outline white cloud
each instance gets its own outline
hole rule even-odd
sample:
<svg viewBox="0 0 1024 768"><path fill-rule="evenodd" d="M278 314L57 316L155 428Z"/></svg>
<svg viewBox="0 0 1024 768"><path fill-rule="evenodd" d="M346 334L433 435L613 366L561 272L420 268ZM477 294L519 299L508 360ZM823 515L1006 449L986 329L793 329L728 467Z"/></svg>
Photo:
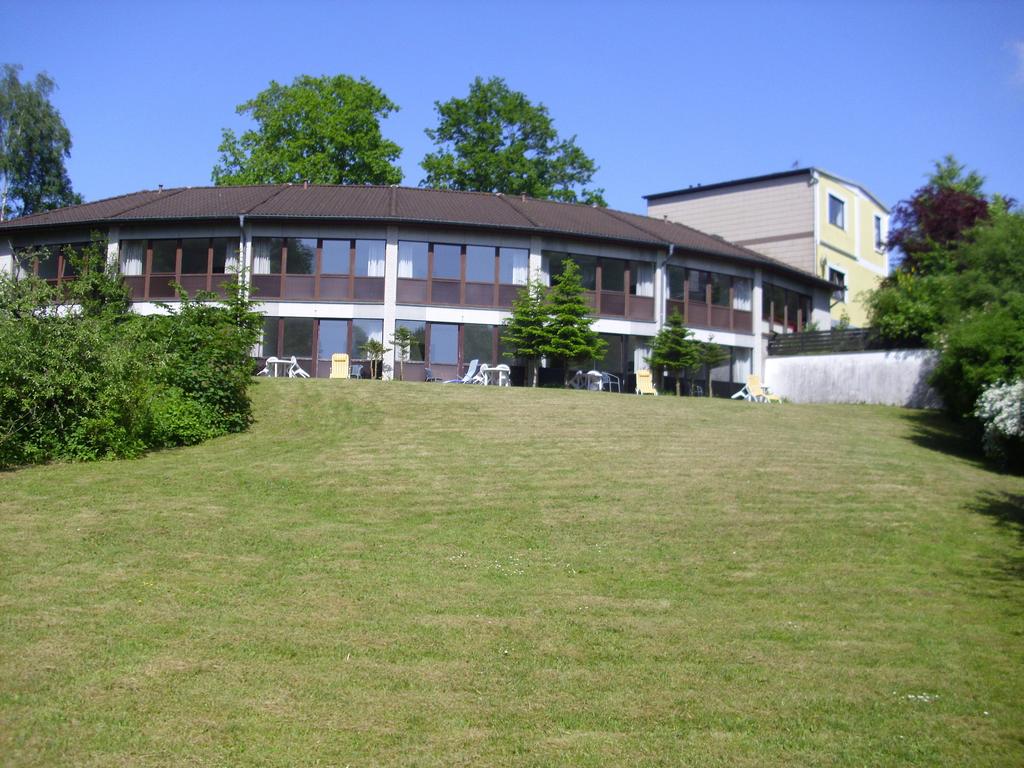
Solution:
<svg viewBox="0 0 1024 768"><path fill-rule="evenodd" d="M1014 55L1016 67L1014 75L1014 82L1024 85L1024 40L1019 40L1011 43L1010 46Z"/></svg>

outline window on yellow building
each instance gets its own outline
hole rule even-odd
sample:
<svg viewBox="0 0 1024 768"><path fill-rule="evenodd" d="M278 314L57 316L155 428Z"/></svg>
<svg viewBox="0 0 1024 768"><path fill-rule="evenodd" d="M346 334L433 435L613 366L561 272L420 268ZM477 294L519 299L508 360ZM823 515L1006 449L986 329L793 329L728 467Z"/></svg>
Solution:
<svg viewBox="0 0 1024 768"><path fill-rule="evenodd" d="M882 230L882 217L878 215L874 215L874 247L877 252L882 252L884 246Z"/></svg>
<svg viewBox="0 0 1024 768"><path fill-rule="evenodd" d="M828 198L828 208L829 222L835 226L845 230L845 202L839 198L830 194Z"/></svg>

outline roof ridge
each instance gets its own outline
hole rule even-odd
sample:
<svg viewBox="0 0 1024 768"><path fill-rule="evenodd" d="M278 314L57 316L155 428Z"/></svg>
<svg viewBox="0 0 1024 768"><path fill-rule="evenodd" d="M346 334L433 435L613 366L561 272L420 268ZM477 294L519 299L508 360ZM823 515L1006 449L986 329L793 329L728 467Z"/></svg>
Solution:
<svg viewBox="0 0 1024 768"><path fill-rule="evenodd" d="M155 201L153 200L147 200L118 212L109 219L114 220L130 212L143 207ZM166 191L166 197L174 197L186 191L188 187L180 187L167 190L160 189L155 191L158 195L163 196ZM146 190L152 193L153 190Z"/></svg>
<svg viewBox="0 0 1024 768"><path fill-rule="evenodd" d="M249 215L254 209L267 203L281 194L292 185L288 184L282 184L280 185L272 185L272 192L266 197L255 203L245 210L244 214ZM243 186L261 187L267 185L245 185Z"/></svg>
<svg viewBox="0 0 1024 768"><path fill-rule="evenodd" d="M533 227L540 227L539 223L528 214L513 203L509 197L503 193L490 193L492 194L505 202L509 207L528 221Z"/></svg>
<svg viewBox="0 0 1024 768"><path fill-rule="evenodd" d="M659 240L663 240L658 233L651 231L640 226L635 222L624 217L629 216L636 216L636 214L630 214L627 212L622 212L605 207L599 209L604 213L619 221L628 225L649 236L654 237Z"/></svg>
<svg viewBox="0 0 1024 768"><path fill-rule="evenodd" d="M156 192L164 190L146 190L144 189L100 199L61 207L60 208L34 212L30 214L16 217L16 220L22 221L54 213L56 211L65 211L92 205L96 205L124 198L128 198L137 195ZM175 191L175 193L184 188L173 188L167 192ZM4 219L4 223L16 221L14 219ZM125 210L132 210L131 207Z"/></svg>

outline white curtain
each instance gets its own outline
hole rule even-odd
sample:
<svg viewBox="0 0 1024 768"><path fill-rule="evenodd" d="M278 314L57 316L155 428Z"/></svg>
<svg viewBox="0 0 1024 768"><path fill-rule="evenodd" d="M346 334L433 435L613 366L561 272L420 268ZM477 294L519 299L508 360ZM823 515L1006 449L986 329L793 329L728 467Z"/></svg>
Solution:
<svg viewBox="0 0 1024 768"><path fill-rule="evenodd" d="M366 241L368 262L367 269L367 277L384 277L385 269L385 241Z"/></svg>
<svg viewBox="0 0 1024 768"><path fill-rule="evenodd" d="M751 281L747 279L734 278L733 283L734 296L733 305L734 310L751 311L752 304L751 301Z"/></svg>
<svg viewBox="0 0 1024 768"><path fill-rule="evenodd" d="M272 239L268 238L253 238L252 242L253 254L253 274L270 274L271 261Z"/></svg>
<svg viewBox="0 0 1024 768"><path fill-rule="evenodd" d="M518 249L514 249L510 251L512 259L512 284L517 285L527 285L529 274L529 251Z"/></svg>
<svg viewBox="0 0 1024 768"><path fill-rule="evenodd" d="M123 275L130 276L138 276L143 274L143 264L145 256L145 240L125 240L120 242L120 270Z"/></svg>
<svg viewBox="0 0 1024 768"><path fill-rule="evenodd" d="M745 383L749 375L751 375L751 368L752 350L748 348L734 347L733 352L734 359L732 377L732 381L736 383Z"/></svg>
<svg viewBox="0 0 1024 768"><path fill-rule="evenodd" d="M397 278L413 278L414 273L413 250L413 246L404 242L399 242L398 270Z"/></svg>
<svg viewBox="0 0 1024 768"><path fill-rule="evenodd" d="M634 268L636 271L636 295L643 297L654 297L654 272L653 265L641 264L635 264Z"/></svg>
<svg viewBox="0 0 1024 768"><path fill-rule="evenodd" d="M225 258L225 273L229 274L235 271L239 268L239 255L243 244L234 245L230 239L227 245L227 250Z"/></svg>

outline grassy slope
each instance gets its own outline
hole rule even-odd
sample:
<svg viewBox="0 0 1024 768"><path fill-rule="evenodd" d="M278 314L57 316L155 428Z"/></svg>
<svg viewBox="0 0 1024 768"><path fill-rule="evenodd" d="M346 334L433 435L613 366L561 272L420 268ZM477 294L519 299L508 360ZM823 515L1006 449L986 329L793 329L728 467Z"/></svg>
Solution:
<svg viewBox="0 0 1024 768"><path fill-rule="evenodd" d="M1004 765L1024 764L1024 652L1024 572L1019 522L1024 479L1001 476L949 451L939 419L873 407L766 407L723 401L360 382L260 381L255 391L259 421L250 433L128 462L34 468L0 475L0 761L5 765L384 765Z"/></svg>

